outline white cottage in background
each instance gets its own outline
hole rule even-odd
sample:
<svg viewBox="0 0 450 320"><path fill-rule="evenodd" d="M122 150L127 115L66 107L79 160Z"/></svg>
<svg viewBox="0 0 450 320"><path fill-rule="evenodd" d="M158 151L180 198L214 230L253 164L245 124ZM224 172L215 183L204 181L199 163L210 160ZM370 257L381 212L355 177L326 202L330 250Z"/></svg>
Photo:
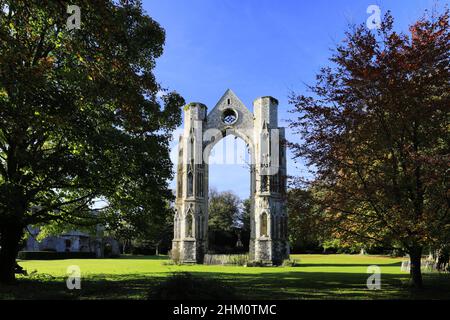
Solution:
<svg viewBox="0 0 450 320"><path fill-rule="evenodd" d="M102 236L103 230L102 226L97 227L96 235L94 235L75 230L54 236L49 236L39 241L37 239L40 232L40 228L28 226L28 231L29 235L27 239L26 244L22 251L43 251L66 252L92 252L99 258L111 256L115 256L120 254L119 242L112 238Z"/></svg>

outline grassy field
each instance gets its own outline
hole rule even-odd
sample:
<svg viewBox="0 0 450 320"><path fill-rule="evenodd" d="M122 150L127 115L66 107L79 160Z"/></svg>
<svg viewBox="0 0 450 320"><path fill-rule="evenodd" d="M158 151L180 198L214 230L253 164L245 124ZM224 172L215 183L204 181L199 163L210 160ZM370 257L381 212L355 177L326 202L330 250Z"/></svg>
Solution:
<svg viewBox="0 0 450 320"><path fill-rule="evenodd" d="M0 299L144 299L151 287L172 273L184 271L204 277L218 278L235 288L240 297L247 299L428 299L450 299L450 275L424 274L426 289L421 292L410 291L408 287L409 274L400 271L401 259L377 256L341 255L293 255L290 257L301 261L298 267L257 267L186 265L180 266L166 264L167 257L124 256L118 259L67 260L45 261L22 261L18 263L32 274L28 277L18 276L18 285L0 287ZM67 266L79 265L82 275L81 290L68 290L65 283ZM381 290L373 291L367 289L366 282L368 275L366 271L368 265L378 265L381 269Z"/></svg>

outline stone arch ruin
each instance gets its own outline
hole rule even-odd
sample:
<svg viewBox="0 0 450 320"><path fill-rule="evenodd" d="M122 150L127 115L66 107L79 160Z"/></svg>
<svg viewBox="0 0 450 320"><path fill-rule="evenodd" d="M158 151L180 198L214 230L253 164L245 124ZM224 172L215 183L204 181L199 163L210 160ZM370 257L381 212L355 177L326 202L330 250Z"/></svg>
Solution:
<svg viewBox="0 0 450 320"><path fill-rule="evenodd" d="M285 129L278 126L278 101L272 97L260 97L253 102L254 113L250 112L231 90L227 90L211 112L207 113L207 107L200 103L191 103L185 107L185 128L179 140L177 175L177 184L172 252L183 263L202 263L204 255L208 249L208 162L210 153L215 144L228 135L232 134L244 140L250 150L251 204L251 214L250 261L259 262L265 265L277 265L289 257L289 247L287 237L286 182L286 160Z"/></svg>

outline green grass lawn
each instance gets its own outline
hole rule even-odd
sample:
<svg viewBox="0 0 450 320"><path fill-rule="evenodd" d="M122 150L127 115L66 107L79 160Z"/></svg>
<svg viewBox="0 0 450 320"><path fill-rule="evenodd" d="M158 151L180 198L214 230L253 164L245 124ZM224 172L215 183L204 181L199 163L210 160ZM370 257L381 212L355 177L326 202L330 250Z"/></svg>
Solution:
<svg viewBox="0 0 450 320"><path fill-rule="evenodd" d="M18 285L0 287L0 299L141 299L146 297L147 293L152 286L174 272L186 271L204 277L218 278L235 288L239 296L248 299L422 299L426 298L437 299L450 299L450 275L424 274L426 289L421 292L410 291L408 287L409 274L400 271L401 259L377 256L341 255L294 255L290 257L300 261L299 267L242 267L238 266L166 265L167 257L124 256L119 259L91 259L40 261L23 261L19 262L32 276L18 276ZM79 265L82 275L81 290L68 290L65 283L67 266ZM367 289L366 280L369 275L366 271L368 265L378 265L381 269L381 290L373 291Z"/></svg>

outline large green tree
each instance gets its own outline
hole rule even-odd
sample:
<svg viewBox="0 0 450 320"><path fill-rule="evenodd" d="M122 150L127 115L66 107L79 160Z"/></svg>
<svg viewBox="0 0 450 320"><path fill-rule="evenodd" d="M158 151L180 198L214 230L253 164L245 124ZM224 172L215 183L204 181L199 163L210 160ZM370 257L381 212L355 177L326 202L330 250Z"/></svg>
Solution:
<svg viewBox="0 0 450 320"><path fill-rule="evenodd" d="M209 191L209 218L208 222L209 226L209 229L214 229L227 231L231 231L239 225L240 221L240 205L241 201L237 195L230 191L220 192L214 189Z"/></svg>
<svg viewBox="0 0 450 320"><path fill-rule="evenodd" d="M251 235L251 226L252 204L252 200L253 199L249 198L242 201L241 211L240 216L239 228L238 233L239 231L241 242L242 240L243 247L245 250L249 250L249 246Z"/></svg>
<svg viewBox="0 0 450 320"><path fill-rule="evenodd" d="M331 60L334 65L322 69L315 85L310 86L311 95L293 95L291 101L294 106L293 112L298 116L290 124L305 140L300 144L292 144L296 157L306 157L315 168L317 189L323 191L318 198L328 216L337 237L344 241L402 247L410 256L412 285L422 288L421 259L424 247L443 238L450 233L449 192L449 152L450 130L449 126L450 96L450 40L449 13L447 9L444 13L426 16L411 26L409 34L396 32L393 27L393 19L390 13L386 15L379 30L372 32L364 26L355 27L348 33L344 42L338 46Z"/></svg>
<svg viewBox="0 0 450 320"><path fill-rule="evenodd" d="M120 241L123 246L123 253L129 253L138 248L155 249L157 255L160 250L169 251L173 237L173 221L174 211L168 202L165 208L158 208L158 214L154 215L154 208L149 207L137 206L132 205L127 207L113 206L106 225L106 232L111 236Z"/></svg>
<svg viewBox="0 0 450 320"><path fill-rule="evenodd" d="M293 188L287 191L287 209L289 217L288 234L290 244L292 249L302 248L303 250L321 246L320 245L322 240L324 240L323 235L324 231L321 214L314 202L312 191L310 190L299 188Z"/></svg>
<svg viewBox="0 0 450 320"><path fill-rule="evenodd" d="M242 220L241 201L237 195L229 191L221 192L212 189L209 193L209 201L208 236L210 249L214 251L230 251L236 244L238 231L242 225Z"/></svg>
<svg viewBox="0 0 450 320"><path fill-rule="evenodd" d="M162 54L165 34L160 25L143 12L140 1L76 1L81 10L81 28L68 30L66 23L69 16L67 9L70 1L0 0L0 282L13 282L15 259L25 226L44 224L57 220L73 224L91 224L108 217L108 211L97 208L96 214L92 215L92 202L101 198L109 212L128 214L136 216L143 212L154 214L166 209L167 199L172 197L166 182L172 175L169 148L170 133L180 122L180 108L185 101L177 94L164 91L153 75L155 59ZM125 212L122 207L133 208Z"/></svg>

